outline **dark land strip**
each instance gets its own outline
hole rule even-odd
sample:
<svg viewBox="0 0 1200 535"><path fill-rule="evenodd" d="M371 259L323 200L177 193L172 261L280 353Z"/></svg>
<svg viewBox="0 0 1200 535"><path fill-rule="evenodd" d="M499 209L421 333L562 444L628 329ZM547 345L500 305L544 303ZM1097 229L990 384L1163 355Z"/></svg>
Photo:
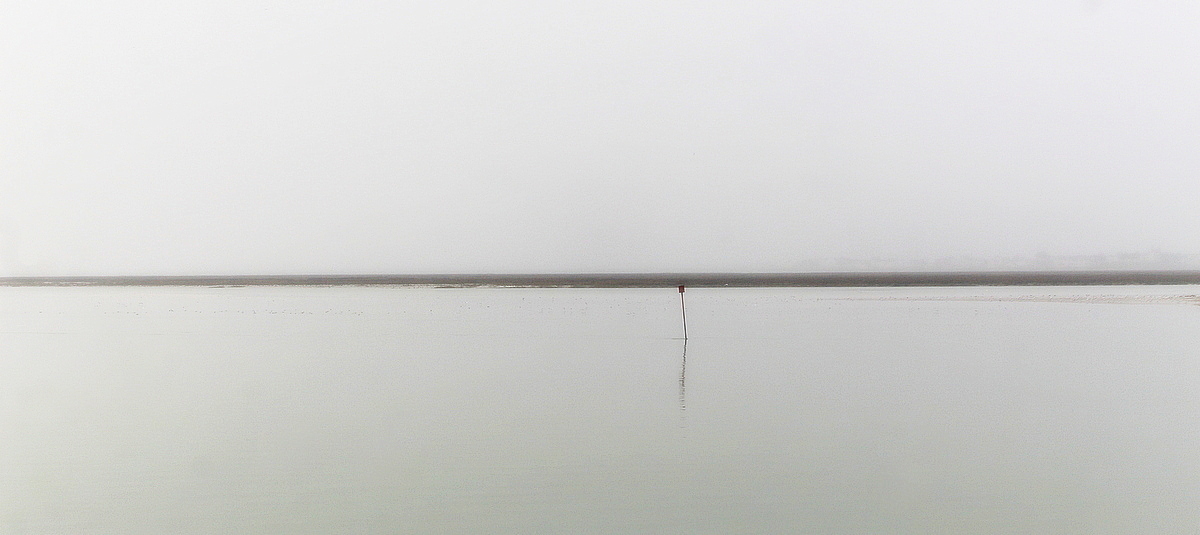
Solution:
<svg viewBox="0 0 1200 535"><path fill-rule="evenodd" d="M731 287L903 287L926 286L1056 286L1200 284L1200 271L1037 271L997 272L837 272L815 273L643 273L557 274L422 274L400 275L276 275L216 276L86 276L64 277L0 277L0 286L416 286L461 288L478 287L569 288L651 288L683 286L702 288Z"/></svg>

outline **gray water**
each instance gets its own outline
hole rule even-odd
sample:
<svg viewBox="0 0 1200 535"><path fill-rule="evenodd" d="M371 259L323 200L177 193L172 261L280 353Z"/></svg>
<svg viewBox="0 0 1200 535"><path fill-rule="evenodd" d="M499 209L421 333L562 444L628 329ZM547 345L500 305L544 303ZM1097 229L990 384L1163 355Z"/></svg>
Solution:
<svg viewBox="0 0 1200 535"><path fill-rule="evenodd" d="M1200 310L1196 287L880 289L695 289L686 294L689 339L685 349L675 290L330 288L0 288L0 534L291 533L1195 533L1200 521Z"/></svg>

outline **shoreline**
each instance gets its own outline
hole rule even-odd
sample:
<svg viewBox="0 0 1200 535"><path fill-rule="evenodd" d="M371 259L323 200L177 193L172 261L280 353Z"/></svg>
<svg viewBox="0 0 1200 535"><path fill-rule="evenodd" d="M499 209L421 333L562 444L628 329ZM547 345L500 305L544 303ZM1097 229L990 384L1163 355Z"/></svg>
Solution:
<svg viewBox="0 0 1200 535"><path fill-rule="evenodd" d="M60 277L0 277L0 287L128 286L135 287L170 286L398 286L462 288L483 287L541 288L664 288L682 285L695 288L814 287L1061 286L1170 285L1200 284L1200 270L1145 271L1006 271L984 272L830 272L808 273L630 273L550 274L422 274L380 275L251 275L229 276L82 276Z"/></svg>

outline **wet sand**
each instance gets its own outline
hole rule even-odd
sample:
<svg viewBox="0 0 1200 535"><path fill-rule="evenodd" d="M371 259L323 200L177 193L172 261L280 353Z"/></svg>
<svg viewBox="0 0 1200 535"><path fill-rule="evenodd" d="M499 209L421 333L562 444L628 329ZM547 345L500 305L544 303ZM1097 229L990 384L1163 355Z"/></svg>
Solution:
<svg viewBox="0 0 1200 535"><path fill-rule="evenodd" d="M412 274L390 275L254 275L232 276L85 276L63 277L0 277L0 286L391 286L567 288L653 288L683 285L693 287L852 287L1023 286L1159 285L1200 284L1200 271L1006 271L984 272L834 272L812 273L604 273L582 274Z"/></svg>

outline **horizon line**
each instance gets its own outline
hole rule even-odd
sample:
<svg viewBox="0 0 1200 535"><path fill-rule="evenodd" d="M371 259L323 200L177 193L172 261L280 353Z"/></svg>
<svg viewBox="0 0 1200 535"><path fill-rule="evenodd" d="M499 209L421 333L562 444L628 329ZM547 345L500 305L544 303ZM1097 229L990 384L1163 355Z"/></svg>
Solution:
<svg viewBox="0 0 1200 535"><path fill-rule="evenodd" d="M0 277L0 286L11 287L47 286L419 286L458 288L483 287L549 288L661 288L681 286L703 288L738 287L892 287L931 286L1085 286L1108 285L1173 285L1200 284L1200 270L1049 270L1045 271L944 271L922 272L905 271L877 272L673 272L557 273L399 274L151 275L67 276L16 276Z"/></svg>

